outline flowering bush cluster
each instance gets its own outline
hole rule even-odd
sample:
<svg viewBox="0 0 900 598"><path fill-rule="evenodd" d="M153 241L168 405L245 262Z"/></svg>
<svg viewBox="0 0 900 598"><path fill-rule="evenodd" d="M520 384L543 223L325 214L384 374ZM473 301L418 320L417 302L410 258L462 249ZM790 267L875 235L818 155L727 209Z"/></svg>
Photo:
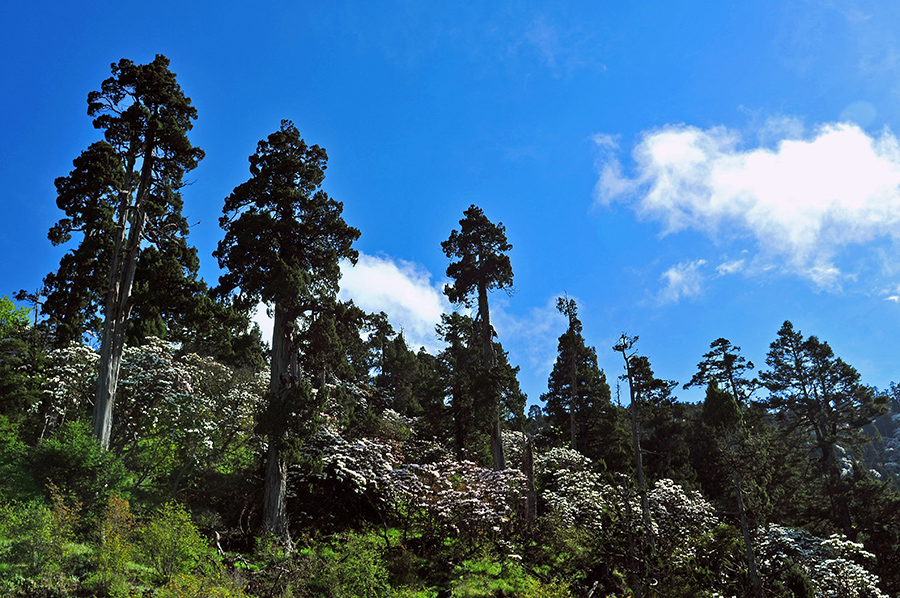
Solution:
<svg viewBox="0 0 900 598"><path fill-rule="evenodd" d="M50 352L45 372L45 383L43 391L46 398L44 412L45 424L52 420L62 424L68 414L74 414L92 403L96 389L97 368L99 360L98 354L88 346L77 342L73 342L64 347ZM37 404L32 408L37 409L41 406Z"/></svg>
<svg viewBox="0 0 900 598"><path fill-rule="evenodd" d="M253 430L253 415L259 406L268 384L264 372L249 375L239 374L209 358L191 354L179 356L175 345L150 336L145 345L125 348L120 371L113 428L112 447L120 453L151 449L153 462L171 462L175 459L196 462L225 451L240 437L245 437ZM90 405L96 386L98 355L88 346L75 343L52 352L47 372L47 417L59 420Z"/></svg>
<svg viewBox="0 0 900 598"><path fill-rule="evenodd" d="M691 545L690 541L712 531L719 522L713 511L713 506L696 491L690 493L670 479L659 479L648 493L649 504L657 538L674 551L682 551Z"/></svg>
<svg viewBox="0 0 900 598"><path fill-rule="evenodd" d="M459 536L463 541L471 542L507 531L517 503L522 497L523 475L516 470L495 471L483 468L470 461L459 462L449 459L437 463L424 465L414 464L405 465L394 470L391 476L401 512L406 513L410 520L421 524L423 533L431 533L441 537Z"/></svg>
<svg viewBox="0 0 900 598"><path fill-rule="evenodd" d="M526 435L522 432L507 430L502 430L502 440L504 453L507 467L514 469L521 469L522 465L526 439Z"/></svg>
<svg viewBox="0 0 900 598"><path fill-rule="evenodd" d="M555 448L535 458L535 473L545 511L563 528L573 528L577 526L591 533L599 533L604 527L607 512L614 503L617 493L615 489L605 482L591 467L591 460L580 453L566 448Z"/></svg>
<svg viewBox="0 0 900 598"><path fill-rule="evenodd" d="M341 435L334 426L326 424L301 448L301 456L309 460L317 461L322 465L317 471L299 467L291 468L292 475L297 483L316 483L329 482L336 483L351 494L382 498L389 493L392 486L391 474L394 468L401 461L394 451L400 448L395 444L372 438L348 439Z"/></svg>
<svg viewBox="0 0 900 598"><path fill-rule="evenodd" d="M875 562L875 556L864 550L862 544L854 543L839 535L833 535L827 539L819 538L804 531L771 524L758 536L756 549L761 569L766 575L776 575L794 563L800 567L816 589L816 595L825 598L888 598L878 587L880 580L860 563Z"/></svg>

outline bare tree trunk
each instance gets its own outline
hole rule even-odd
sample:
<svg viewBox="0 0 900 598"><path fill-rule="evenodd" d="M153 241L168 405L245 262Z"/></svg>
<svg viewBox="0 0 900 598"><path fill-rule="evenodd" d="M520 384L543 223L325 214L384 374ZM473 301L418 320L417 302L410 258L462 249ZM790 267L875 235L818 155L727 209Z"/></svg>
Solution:
<svg viewBox="0 0 900 598"><path fill-rule="evenodd" d="M569 406L570 416L571 450L577 450L577 441L575 416L576 408L576 384L577 358L576 354L577 350L575 340L574 332L570 323L570 333L572 337L572 362L570 376L570 397Z"/></svg>
<svg viewBox="0 0 900 598"><path fill-rule="evenodd" d="M643 468L640 424L637 412L637 403L632 393L632 401L629 409L631 416L634 455L636 472L641 499L643 524L648 532L651 528L651 516L649 506L649 502L646 489L646 482Z"/></svg>
<svg viewBox="0 0 900 598"><path fill-rule="evenodd" d="M625 504L627 524L627 534L629 561L629 565L632 575L632 588L634 592L634 598L642 598L642 582L639 567L639 561L636 554L636 548L633 527L633 520L630 496L626 496L625 500Z"/></svg>
<svg viewBox="0 0 900 598"><path fill-rule="evenodd" d="M749 529L744 502L740 478L738 471L735 467L733 470L733 480L737 495L739 513L743 537L745 542L745 547L751 579L754 587L754 594L756 598L764 598L756 564L754 552L752 547Z"/></svg>
<svg viewBox="0 0 900 598"><path fill-rule="evenodd" d="M525 444L523 453L522 470L526 477L526 502L525 519L529 527L536 517L536 493L534 477L534 460L533 447L534 443L531 435L526 435Z"/></svg>
<svg viewBox="0 0 900 598"><path fill-rule="evenodd" d="M491 449L494 471L503 471L506 467L505 458L502 441L502 436L500 424L500 393L496 383L492 378L488 390L494 414L490 429ZM486 370L490 373L496 364L496 357L493 346L493 331L491 327L486 285L480 284L478 289L479 313L482 327L481 335L483 354L483 364Z"/></svg>
<svg viewBox="0 0 900 598"><path fill-rule="evenodd" d="M147 219L145 205L151 190L153 180L154 156L157 140L155 129L151 128L141 148L143 158L139 183L133 203L130 189L119 191L119 220L106 300L104 325L98 374L98 386L93 415L93 433L104 450L108 448L111 434L114 403L125 340L126 328L131 309L131 295ZM127 157L126 174L132 175L135 164L135 151L131 151Z"/></svg>
<svg viewBox="0 0 900 598"><path fill-rule="evenodd" d="M98 372L98 386L93 415L93 433L105 450L109 447L113 416L113 410L125 340L127 324L131 309L130 301L146 219L142 200L134 209L127 206L128 195L123 193L119 226L110 274ZM132 212L130 229L128 228L129 212ZM125 253L123 257L123 244Z"/></svg>
<svg viewBox="0 0 900 598"><path fill-rule="evenodd" d="M269 430L266 472L264 488L264 504L263 515L265 527L274 534L287 550L293 550L289 531L286 504L287 466L281 452L281 446L285 430ZM299 379L299 363L293 343L293 319L290 312L276 304L272 346L269 400L273 402L285 401L284 396Z"/></svg>

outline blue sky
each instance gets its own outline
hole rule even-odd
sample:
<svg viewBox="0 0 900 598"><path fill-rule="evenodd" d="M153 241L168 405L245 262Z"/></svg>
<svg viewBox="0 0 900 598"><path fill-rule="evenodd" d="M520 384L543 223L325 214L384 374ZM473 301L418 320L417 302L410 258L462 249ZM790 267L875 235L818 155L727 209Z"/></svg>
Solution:
<svg viewBox="0 0 900 598"><path fill-rule="evenodd" d="M516 293L491 296L494 323L532 403L543 393L565 320L555 312L555 297L564 292L578 301L586 337L612 382L623 370L611 347L622 332L641 336L638 346L660 377L686 382L712 340L726 336L761 368L769 344L786 318L807 335L818 335L873 386L900 379L900 255L900 4L884 1L417 2L104 2L83 3L6 0L0 7L1 88L0 195L0 295L37 287L65 250L52 247L45 234L61 214L55 206L53 179L68 173L73 159L97 137L86 114L86 95L109 76L109 64L123 57L144 63L163 53L200 114L190 139L207 153L183 195L204 278L214 284L220 272L211 254L222 235L217 222L225 196L249 176L247 157L284 117L294 121L306 139L329 150L326 190L345 205L345 219L361 230L359 266L345 271L342 294L371 311L385 310L412 342L438 349L432 330L447 305L440 292L447 263L440 246L471 203L508 229ZM678 393L685 400L699 400L697 391Z"/></svg>

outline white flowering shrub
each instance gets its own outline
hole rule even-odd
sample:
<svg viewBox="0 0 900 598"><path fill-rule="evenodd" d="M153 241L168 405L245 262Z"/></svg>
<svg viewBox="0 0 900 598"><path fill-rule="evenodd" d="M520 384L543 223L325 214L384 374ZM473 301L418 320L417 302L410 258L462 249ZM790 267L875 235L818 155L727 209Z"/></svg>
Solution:
<svg viewBox="0 0 900 598"><path fill-rule="evenodd" d="M179 461L201 461L224 452L249 436L253 429L255 412L259 409L269 381L264 372L241 376L210 358L191 354L177 357L174 345L151 336L145 345L126 348L123 358L114 422L114 442L121 447L156 439L160 448L180 452Z"/></svg>
<svg viewBox="0 0 900 598"><path fill-rule="evenodd" d="M546 515L555 520L556 524L565 529L578 527L592 534L599 534L603 529L610 509L615 503L618 492L601 478L591 467L591 460L578 452L567 448L555 448L535 457L535 471L536 481Z"/></svg>
<svg viewBox="0 0 900 598"><path fill-rule="evenodd" d="M212 359L191 354L178 357L175 345L150 336L145 345L126 348L123 354L115 405L111 447L118 452L129 454L133 466L137 466L135 459L163 474L186 464L207 461L214 455L218 456L252 436L253 417L268 386L268 379L264 372L240 375ZM47 383L44 390L49 408L47 416L62 420L68 414L83 411L92 403L95 393L99 355L88 346L75 343L52 352L46 372Z"/></svg>
<svg viewBox="0 0 900 598"><path fill-rule="evenodd" d="M834 535L827 539L816 537L804 531L773 524L761 531L756 541L757 556L762 573L767 576L776 576L793 562L802 569L816 590L816 595L822 598L888 598L878 587L879 578L867 570L862 563L874 563L875 556L864 550L862 544L851 542L839 535Z"/></svg>
<svg viewBox="0 0 900 598"><path fill-rule="evenodd" d="M659 479L648 493L648 499L655 532L661 549L686 556L693 554L693 540L710 532L720 523L714 513L712 505L697 491L689 492L670 479Z"/></svg>
<svg viewBox="0 0 900 598"><path fill-rule="evenodd" d="M433 464L410 464L395 469L391 476L400 514L405 516L407 526L417 526L421 533L439 538L458 537L465 543L472 544L488 539L499 539L508 531L518 503L522 498L524 479L522 473L514 470L496 471L480 467L471 461L458 462L449 459Z"/></svg>
<svg viewBox="0 0 900 598"><path fill-rule="evenodd" d="M89 346L72 341L68 346L50 352L44 373L46 381L42 390L46 398L44 410L45 421L52 419L60 423L69 415L76 414L92 405L96 390L99 355ZM35 405L33 409L38 409L41 405Z"/></svg>
<svg viewBox="0 0 900 598"><path fill-rule="evenodd" d="M319 463L318 471L302 468L292 468L292 474L297 483L319 483L328 482L335 483L347 492L359 496L367 494L381 498L389 492L392 486L391 473L401 459L396 453L400 446L373 438L348 439L341 435L334 426L325 424L321 427L314 436L305 443L301 450L301 456Z"/></svg>
<svg viewBox="0 0 900 598"><path fill-rule="evenodd" d="M502 430L502 443L507 467L514 469L522 469L523 457L526 439L526 435L522 432L507 430Z"/></svg>

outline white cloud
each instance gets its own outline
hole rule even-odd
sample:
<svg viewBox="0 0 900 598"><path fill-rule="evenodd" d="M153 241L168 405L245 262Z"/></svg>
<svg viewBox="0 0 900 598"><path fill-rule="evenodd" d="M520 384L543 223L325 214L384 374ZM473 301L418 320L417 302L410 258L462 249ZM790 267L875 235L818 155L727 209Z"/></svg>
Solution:
<svg viewBox="0 0 900 598"><path fill-rule="evenodd" d="M348 262L343 263L341 269L342 274L339 298L345 301L352 299L356 305L368 312L376 313L384 311L395 329L403 331L407 342L414 351L423 345L430 351L434 351L442 346L435 333L435 327L440 321L441 314L450 311L450 306L442 292L442 285L432 283L431 274L418 264L383 256L372 256L360 254L357 265L353 266Z"/></svg>
<svg viewBox="0 0 900 598"><path fill-rule="evenodd" d="M745 260L741 259L742 260L735 260L723 262L723 263L716 267L716 271L720 276L738 273L744 270L745 266Z"/></svg>
<svg viewBox="0 0 900 598"><path fill-rule="evenodd" d="M706 260L701 259L694 261L682 262L668 269L660 277L666 284L659 297L660 301L664 303L673 303L678 301L682 298L689 298L698 296L702 293L704 277L700 271L701 267L706 264Z"/></svg>
<svg viewBox="0 0 900 598"><path fill-rule="evenodd" d="M268 316L265 304L259 304L252 318L252 321L259 325L262 340L271 347L273 334L274 322L273 317Z"/></svg>
<svg viewBox="0 0 900 598"><path fill-rule="evenodd" d="M772 147L743 148L740 133L720 127L705 130L685 125L668 126L645 134L633 151L636 172L632 178L622 175L622 165L614 158L602 162L596 192L598 203L605 204L624 197L636 198L639 214L664 222L666 234L686 229L700 230L718 241L740 234L752 236L766 255L783 260L788 269L805 277L824 288L836 288L844 275L835 262L840 251L850 245L864 244L881 237L900 238L900 141L887 128L879 136L871 136L852 123L823 125L810 136L797 138L796 127L783 127L784 137Z"/></svg>
<svg viewBox="0 0 900 598"><path fill-rule="evenodd" d="M402 330L409 347L416 352L421 345L434 354L444 346L435 333L435 327L440 321L441 314L450 311L450 306L442 292L442 285L432 283L430 274L420 265L384 256L372 256L361 254L356 267L348 262L342 262L339 299L343 301L351 300L364 311L372 313L385 312L396 331ZM265 306L260 304L253 319L260 326L264 340L271 343L273 320L267 315Z"/></svg>

